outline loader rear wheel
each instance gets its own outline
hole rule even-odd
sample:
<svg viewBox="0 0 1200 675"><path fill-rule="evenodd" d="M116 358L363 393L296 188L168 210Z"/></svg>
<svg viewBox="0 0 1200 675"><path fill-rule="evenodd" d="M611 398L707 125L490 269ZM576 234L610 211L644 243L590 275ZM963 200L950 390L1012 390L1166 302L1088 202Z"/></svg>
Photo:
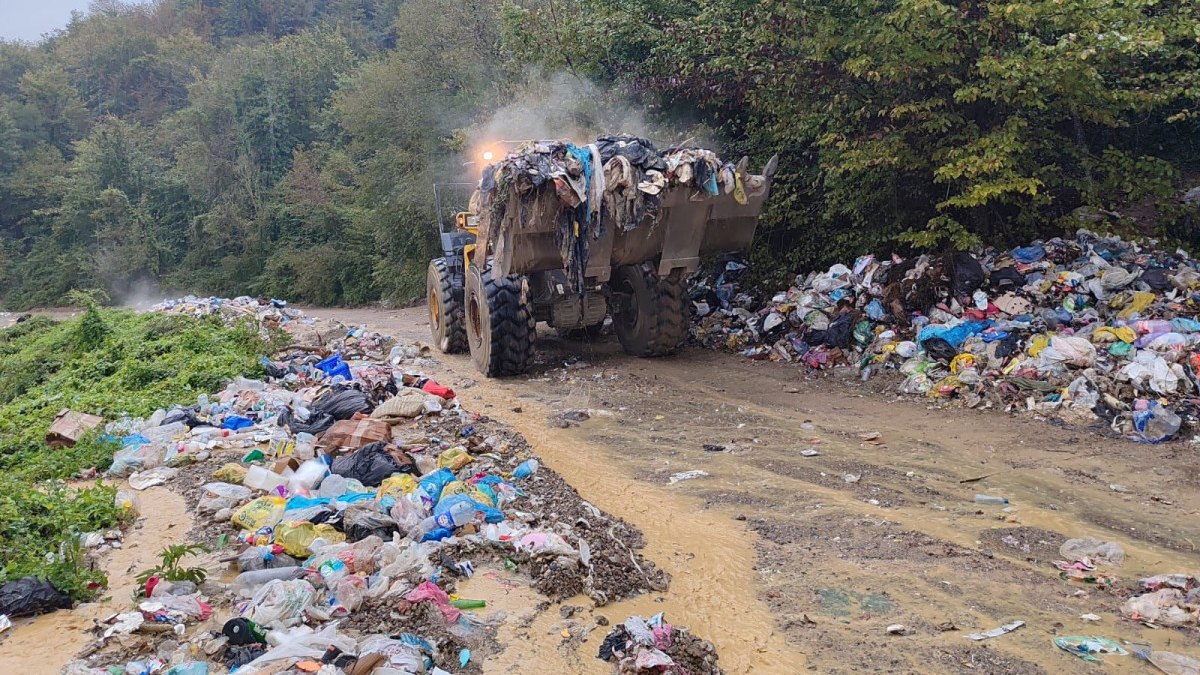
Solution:
<svg viewBox="0 0 1200 675"><path fill-rule="evenodd" d="M467 341L462 298L454 296L452 274L445 258L434 258L429 265L427 275L427 298L430 315L430 324L433 343L444 353L460 353L467 350Z"/></svg>
<svg viewBox="0 0 1200 675"><path fill-rule="evenodd" d="M678 271L662 279L650 263L617 268L613 286L616 291L624 294L622 308L613 316L613 326L624 351L632 356L649 357L668 355L678 351L688 333L687 307L682 276Z"/></svg>
<svg viewBox="0 0 1200 675"><path fill-rule="evenodd" d="M473 363L480 372L489 377L523 374L527 371L533 360L536 324L523 276L511 275L498 279L492 279L491 269L481 272L473 265L469 265L467 273L465 294L467 335Z"/></svg>

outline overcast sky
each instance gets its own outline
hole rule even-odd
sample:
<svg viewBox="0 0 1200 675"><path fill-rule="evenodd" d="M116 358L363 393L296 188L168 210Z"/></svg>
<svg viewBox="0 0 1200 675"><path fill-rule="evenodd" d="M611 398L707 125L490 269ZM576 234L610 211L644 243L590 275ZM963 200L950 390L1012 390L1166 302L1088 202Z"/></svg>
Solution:
<svg viewBox="0 0 1200 675"><path fill-rule="evenodd" d="M65 27L69 21L73 10L86 11L91 0L0 0L0 38L36 41L44 34L56 29Z"/></svg>

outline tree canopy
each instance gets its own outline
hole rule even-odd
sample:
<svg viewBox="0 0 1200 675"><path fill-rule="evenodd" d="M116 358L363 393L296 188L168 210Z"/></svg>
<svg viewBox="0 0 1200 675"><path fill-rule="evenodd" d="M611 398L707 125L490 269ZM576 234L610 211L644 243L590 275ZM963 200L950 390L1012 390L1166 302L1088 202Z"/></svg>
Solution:
<svg viewBox="0 0 1200 675"><path fill-rule="evenodd" d="M436 249L432 184L462 179L472 139L488 131L492 117L530 91L572 81L568 113L555 118L543 104L545 134L565 135L585 126L611 132L662 129L676 138L698 137L759 160L781 153L779 177L755 247L762 271L787 273L872 251L1013 243L1070 230L1079 207L1139 214L1100 224L1192 245L1200 243L1195 210L1178 202L1179 190L1196 184L1200 129L1200 5L1186 0L754 0L327 0L158 0L146 5L97 0L88 14L36 44L0 43L0 301L11 307L58 303L71 288L105 287L118 299L149 283L177 291L269 294L318 303L402 302L419 295L425 263Z"/></svg>

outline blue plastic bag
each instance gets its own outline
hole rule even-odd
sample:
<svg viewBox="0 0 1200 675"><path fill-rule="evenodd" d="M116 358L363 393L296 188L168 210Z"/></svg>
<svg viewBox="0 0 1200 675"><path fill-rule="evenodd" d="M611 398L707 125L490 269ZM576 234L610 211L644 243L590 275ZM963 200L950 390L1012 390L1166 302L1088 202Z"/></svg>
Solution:
<svg viewBox="0 0 1200 675"><path fill-rule="evenodd" d="M483 514L485 522L490 523L497 523L502 522L505 518L503 512L495 508L481 504L465 494L448 495L445 499L440 500L433 510L433 514L435 518L448 513L455 504L462 502L470 503L475 510Z"/></svg>
<svg viewBox="0 0 1200 675"><path fill-rule="evenodd" d="M1040 245L1033 245L1033 246L1018 248L1014 249L1013 254L1014 259L1021 263L1026 264L1037 262L1045 258L1046 252L1045 248Z"/></svg>
<svg viewBox="0 0 1200 675"><path fill-rule="evenodd" d="M981 333L992 325L991 321L985 320L983 321L967 321L952 327L944 325L930 325L922 328L918 335L917 343L921 344L930 339L937 338L944 340L956 349L961 348L962 344L971 336Z"/></svg>
<svg viewBox="0 0 1200 675"><path fill-rule="evenodd" d="M418 492L421 496L423 500L427 502L431 505L435 505L439 502L444 487L457 479L454 473L447 469L439 469L421 480L418 488Z"/></svg>
<svg viewBox="0 0 1200 675"><path fill-rule="evenodd" d="M242 416L235 415L231 415L224 418L221 428L228 430L235 431L248 428L254 425L253 420Z"/></svg>

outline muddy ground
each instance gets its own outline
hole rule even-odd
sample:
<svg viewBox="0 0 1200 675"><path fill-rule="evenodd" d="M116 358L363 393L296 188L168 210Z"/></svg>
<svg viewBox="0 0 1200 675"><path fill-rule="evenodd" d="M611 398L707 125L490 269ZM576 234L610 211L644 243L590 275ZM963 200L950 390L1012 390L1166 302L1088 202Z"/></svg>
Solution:
<svg viewBox="0 0 1200 675"><path fill-rule="evenodd" d="M643 530L649 543L644 553L673 578L669 590L602 608L609 618L660 611L715 643L728 672L1085 672L1095 667L1052 646L1054 636L1096 634L1200 657L1198 633L1148 628L1119 618L1118 607L1138 576L1200 569L1195 543L1200 541L1200 466L1194 444L1141 445L1104 437L1095 428L1066 426L1026 415L931 406L924 399L894 396L883 383L836 376L812 378L796 367L692 349L665 360L627 358L611 336L584 343L561 340L543 331L537 366L528 376L492 381L478 376L466 355L444 357L431 374L460 391L465 405L503 421L527 437L537 453L586 499ZM1051 564L1063 539L1089 534L1121 543L1129 556L1112 591L1061 580ZM428 340L428 321L423 307L404 310L307 310L311 313L363 325L406 339ZM548 610L507 638L523 640L532 657L559 634ZM1027 625L1008 635L976 643L965 635L1020 619ZM1107 657L1108 669L1146 673L1151 667L1132 657ZM1008 497L1010 507L976 505L976 492ZM586 421L563 422L562 410L591 409ZM671 476L692 469L709 475L671 484ZM587 643L598 646L603 631L593 631ZM1103 617L1097 624L1080 619L1089 612ZM892 624L904 624L903 635L886 632Z"/></svg>

